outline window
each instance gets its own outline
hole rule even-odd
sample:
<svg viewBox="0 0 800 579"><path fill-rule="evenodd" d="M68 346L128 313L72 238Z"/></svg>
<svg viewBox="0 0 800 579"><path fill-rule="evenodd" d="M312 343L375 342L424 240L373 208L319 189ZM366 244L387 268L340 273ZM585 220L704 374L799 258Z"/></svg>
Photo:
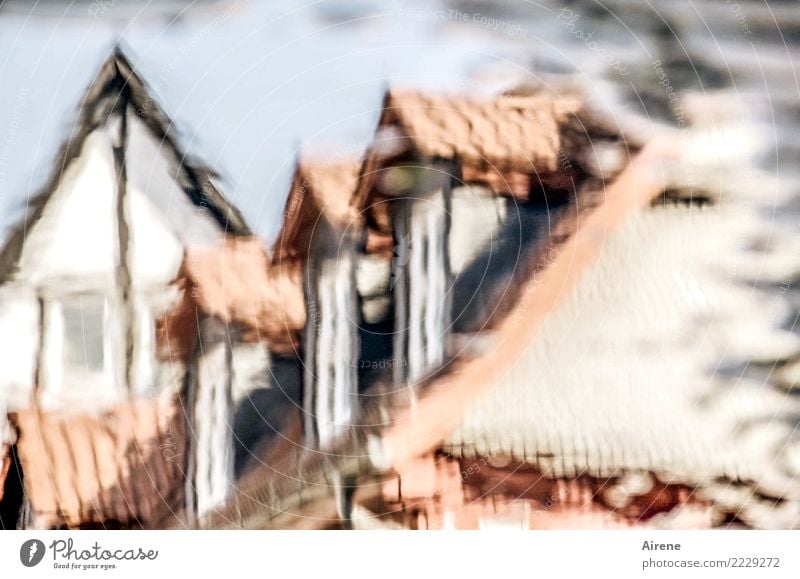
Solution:
<svg viewBox="0 0 800 579"><path fill-rule="evenodd" d="M78 370L89 372L102 372L105 358L104 347L104 328L105 306L104 300L82 297L63 303L64 335L63 361L65 369Z"/></svg>
<svg viewBox="0 0 800 579"><path fill-rule="evenodd" d="M43 344L40 363L41 388L49 395L64 395L80 399L88 395L94 397L104 395L110 399L127 390L126 344L129 339L125 311L118 301L102 293L50 297L43 302ZM135 311L131 329L133 359L130 388L137 394L152 394L155 381L155 325L152 310L144 298L138 296L134 299Z"/></svg>
<svg viewBox="0 0 800 579"><path fill-rule="evenodd" d="M105 377L109 355L106 336L107 318L106 300L101 296L79 296L64 300L61 305L63 329L62 361L64 386L83 388L89 386L101 385Z"/></svg>

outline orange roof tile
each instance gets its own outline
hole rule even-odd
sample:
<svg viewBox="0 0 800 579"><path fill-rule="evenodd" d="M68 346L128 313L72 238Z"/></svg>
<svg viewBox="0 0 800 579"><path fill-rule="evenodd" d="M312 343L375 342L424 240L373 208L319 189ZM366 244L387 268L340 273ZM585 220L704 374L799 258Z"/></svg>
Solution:
<svg viewBox="0 0 800 579"><path fill-rule="evenodd" d="M34 408L14 413L11 417L19 436L17 446L27 493L32 505L35 526L39 528L91 526L101 525L118 526L140 525L150 527L158 525L182 508L185 452L184 418L180 408L173 400L138 400L101 412L91 413L44 412Z"/></svg>
<svg viewBox="0 0 800 579"><path fill-rule="evenodd" d="M544 180L544 186L550 186L554 175L560 175L557 185L567 177L577 177L580 172L573 162L577 153L590 145L590 140L598 130L604 138L614 133L613 128L602 127L590 120L592 115L584 114L582 99L576 96L553 97L545 95L519 96L500 96L489 99L479 99L406 90L391 90L386 95L375 141L362 168L357 205L363 207L383 165L410 152L428 159L440 158L460 161L463 181L484 184L496 192L526 198L532 186Z"/></svg>
<svg viewBox="0 0 800 579"><path fill-rule="evenodd" d="M360 165L358 159L346 157L330 159L318 159L304 157L299 160L285 207L283 225L273 246L273 260L277 262L289 259L303 259L307 256L312 238L323 220L334 227L341 230L352 227L358 215L351 206L351 199L357 185Z"/></svg>
<svg viewBox="0 0 800 579"><path fill-rule="evenodd" d="M397 125L413 147L427 157L460 158L465 165L479 165L490 164L523 172L552 172L558 170L558 150L561 145L560 128L567 118L580 110L582 103L578 98L555 99L543 96L503 97L482 100L412 91L395 90L388 93L384 106L385 114L381 121L382 126Z"/></svg>
<svg viewBox="0 0 800 579"><path fill-rule="evenodd" d="M240 324L244 330L243 339L247 341L265 341L273 352L289 355L295 355L306 318L300 263L289 262L273 265L260 241L255 238L230 238L222 246L189 250L177 281L184 294L182 302L160 322L159 341L162 351L168 350L170 355L189 356L197 333L197 311L217 317L227 323Z"/></svg>

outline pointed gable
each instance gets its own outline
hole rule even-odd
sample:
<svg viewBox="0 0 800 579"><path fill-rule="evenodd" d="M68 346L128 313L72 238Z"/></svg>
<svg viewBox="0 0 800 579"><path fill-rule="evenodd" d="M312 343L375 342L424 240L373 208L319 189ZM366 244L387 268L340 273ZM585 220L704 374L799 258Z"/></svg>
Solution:
<svg viewBox="0 0 800 579"><path fill-rule="evenodd" d="M58 154L50 179L29 204L24 219L13 231L0 254L0 282L8 281L18 272L24 246L29 243L37 223L44 220L49 239L37 240L56 252L47 256L44 265L63 262L63 251L69 251L80 256L82 267L92 263L93 256L99 269L113 256L113 238L108 238L113 228L114 197L121 186L130 189L130 198L126 201L125 214L136 222L136 216L147 215L146 223L160 221L161 229L167 229L184 243L205 242L211 237L229 235L249 235L250 231L239 211L225 200L214 184L215 172L182 153L175 139L172 121L162 111L121 50L117 48L101 68L84 96L75 127ZM144 243L165 236L156 230L139 227L139 240ZM76 247L57 247L66 239L79 241ZM60 230L57 221L73 226L68 234ZM133 226L132 236L137 237L137 227Z"/></svg>
<svg viewBox="0 0 800 579"><path fill-rule="evenodd" d="M356 224L357 213L350 204L358 182L359 163L357 159L345 157L324 160L302 157L298 162L285 207L283 225L273 246L273 260L277 262L293 259L303 259L307 257L313 236L325 223L338 230L353 229Z"/></svg>

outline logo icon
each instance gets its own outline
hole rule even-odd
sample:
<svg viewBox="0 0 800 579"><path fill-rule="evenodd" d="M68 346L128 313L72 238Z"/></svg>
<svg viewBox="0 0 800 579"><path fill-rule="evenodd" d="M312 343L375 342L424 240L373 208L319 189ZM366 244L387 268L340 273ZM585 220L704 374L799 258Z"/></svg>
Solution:
<svg viewBox="0 0 800 579"><path fill-rule="evenodd" d="M25 567L33 567L40 563L44 556L46 549L44 543L37 539L30 539L23 543L20 549L20 560Z"/></svg>

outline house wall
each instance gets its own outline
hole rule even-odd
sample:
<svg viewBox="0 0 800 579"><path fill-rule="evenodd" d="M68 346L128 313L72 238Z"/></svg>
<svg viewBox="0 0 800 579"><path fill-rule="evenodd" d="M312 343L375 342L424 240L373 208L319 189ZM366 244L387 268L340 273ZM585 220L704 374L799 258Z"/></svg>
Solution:
<svg viewBox="0 0 800 579"><path fill-rule="evenodd" d="M176 395L184 386L185 361L156 359L155 322L177 303L180 296L172 286L182 262L185 243L210 243L221 239L219 228L204 208L194 209L180 186L180 174L171 150L156 141L136 116L129 116L124 211L125 236L118 229L118 175L113 153L123 131L118 117L112 117L105 126L88 135L77 158L65 169L58 186L49 197L40 217L25 237L18 274L0 289L0 346L14 354L0 378L0 391L8 412L30 408L35 384L39 408L81 411L112 408L130 394L151 398L161 393ZM211 424L200 423L201 439L208 452L199 454L204 475L196 478L202 509L226 496L232 480L231 405L222 394L230 395L230 381L221 385L214 379L216 355L212 352L201 360L199 386L200 404L210 405ZM121 243L130 280L128 289L119 271ZM210 464L202 464L202 456L214 456ZM184 464L185 455L175 459ZM128 342L132 353L125 354Z"/></svg>
<svg viewBox="0 0 800 579"><path fill-rule="evenodd" d="M412 193L398 196L392 207L395 242L391 258L380 255L360 255L357 270L357 284L363 319L361 350L365 368L360 368L361 390L375 383L401 383L409 376L417 379L458 353L463 340L453 340L452 332L470 331L479 316L483 322L491 311L499 277L505 275L500 264L520 259L521 248L520 231L529 224L519 217L519 206L481 186L455 185L449 190L450 172L437 165L424 169L417 169L417 189ZM449 200L444 197L446 188L449 192ZM410 308L412 294L415 306Z"/></svg>
<svg viewBox="0 0 800 579"><path fill-rule="evenodd" d="M341 234L323 223L318 229L319 233L313 240L305 275L307 308L309 312L304 337L304 430L309 441L315 441L322 448L326 448L352 421L357 413L357 367L359 355L359 328L361 320L356 291L356 241L352 236Z"/></svg>
<svg viewBox="0 0 800 579"><path fill-rule="evenodd" d="M197 359L196 382L193 399L191 429L193 437L194 480L194 497L197 515L201 518L211 509L221 504L229 496L234 484L233 407L231 394L232 368L232 356L230 347L219 323L208 319L204 325L203 355Z"/></svg>
<svg viewBox="0 0 800 579"><path fill-rule="evenodd" d="M471 349L472 338L491 329L495 317L503 317L514 302L516 291L530 273L529 266L533 254L540 250L539 242L547 237L564 207L560 205L539 204L496 195L481 187L470 186L454 188L451 206L453 215L448 243L453 280L450 288L452 308L452 332L457 340L450 355L457 355Z"/></svg>
<svg viewBox="0 0 800 579"><path fill-rule="evenodd" d="M0 347L15 355L0 377L0 398L4 410L25 412L35 405L38 411L69 410L81 421L87 413L123 407L139 400L166 399L180 404L181 417L192 430L180 435L186 451L174 459L186 476L180 499L193 512L205 512L227 498L234 481L234 426L236 410L260 390L267 390L270 359L266 344L244 344L240 327L229 336L218 320L202 313L194 322L203 320L198 351L196 323L187 334L181 352L156 352L156 324L183 299L177 281L188 246L218 246L226 237L210 206L219 200L211 182L196 182L204 172L191 173L189 160L181 157L170 140L158 138L146 123L160 120L158 115L142 118L129 102L120 114L121 101L107 102L104 95L84 117L109 114L104 125L82 138L81 150L60 173L55 190L46 192L41 217L25 233L18 272L0 290ZM245 449L252 450L262 432L251 433ZM30 422L19 434L31 439Z"/></svg>
<svg viewBox="0 0 800 579"><path fill-rule="evenodd" d="M190 511L200 520L230 497L238 479L251 465L261 462L272 444L279 442L294 425L296 415L293 411L301 406L301 372L298 360L272 356L265 342L244 343L239 338L240 328L235 324L227 324L215 318L204 318L201 323L201 354L192 363L187 409L190 422L190 459L187 497Z"/></svg>
<svg viewBox="0 0 800 579"><path fill-rule="evenodd" d="M465 272L472 263L482 254L489 252L498 252L499 230L508 217L509 209L507 200L496 195L484 186L453 186L451 205L451 220L448 245L450 269L453 275L457 276Z"/></svg>
<svg viewBox="0 0 800 579"><path fill-rule="evenodd" d="M287 442L287 436L297 436L286 434L291 429L297 430L297 419L301 416L302 400L302 366L299 359L271 355L264 343L234 344L232 352L232 398L234 409L232 425L234 436L234 474L238 478L253 466L263 463L275 447Z"/></svg>
<svg viewBox="0 0 800 579"><path fill-rule="evenodd" d="M155 322L179 297L170 287L180 267L186 242L208 243L221 238L221 232L204 208L194 208L181 188L173 151L156 140L137 116L128 114L127 184L124 208L128 233L127 264L131 279L131 303L125 306L117 270L120 239L117 230L117 177L112 148L119 141L120 123L114 116L105 127L88 134L78 157L65 169L58 187L49 197L42 214L24 240L18 275L0 291L0 343L17 353L10 368L0 378L0 386L12 406L29 404L30 392L37 379L41 379L40 402L46 406L82 404L88 399L99 404L112 403L124 390L129 376L131 392L143 395L180 388L180 373L161 367L155 358ZM73 376L64 373L64 334L69 335L69 316L79 316L77 333L94 331L98 315L90 315L88 301L101 300L103 345L103 372L86 373L87 365L76 363ZM124 348L129 317L133 351L130 374L126 377ZM46 330L41 355L42 368L37 371L40 327ZM19 337L19 327L29 327L23 338Z"/></svg>
<svg viewBox="0 0 800 579"><path fill-rule="evenodd" d="M43 404L55 406L66 398L77 404L100 385L95 381L64 374L64 316L63 305L65 298L72 303L81 296L96 295L102 302L116 299L115 276L117 241L114 213L116 194L116 179L112 153L113 130L119 125L109 126L86 137L80 156L65 170L59 186L52 194L39 219L25 238L17 274L3 289L3 311L18 318L22 315L32 332L21 343L16 336L18 329L0 322L0 332L7 327L0 340L17 340L18 370L0 378L12 406L29 404L33 385L40 381L39 395ZM98 322L109 340L103 345L106 371L96 377L104 383L99 392L112 398L121 385L110 378L111 363L109 358L119 354L121 348L112 340L118 330L114 316L107 316ZM69 381L70 396L64 396L62 385Z"/></svg>
<svg viewBox="0 0 800 579"><path fill-rule="evenodd" d="M0 351L4 352L3 370L0 374L0 392L5 405L11 408L17 408L29 402L32 384L34 383L36 368L36 356L39 346L39 308L37 299L32 289L21 284L11 283L0 287Z"/></svg>
<svg viewBox="0 0 800 579"><path fill-rule="evenodd" d="M194 206L186 196L181 180L182 170L177 167L186 159L178 159L170 145L157 139L130 107L127 112L126 187L126 212L130 238L128 258L134 295L133 325L134 343L132 381L131 387L134 392L145 394L156 389L178 391L182 386L183 363L172 360L156 361L154 357L154 324L179 298L169 285L175 279L184 257L184 247L209 244L222 240L222 233L206 208Z"/></svg>
<svg viewBox="0 0 800 579"><path fill-rule="evenodd" d="M543 529L621 529L634 527L695 529L709 528L721 519L713 513L710 502L699 497L696 490L678 483L660 482L649 475L596 478L583 474L562 478L554 478L529 465L500 454L455 459L438 453L421 457L405 466L404 470L384 481L379 506L372 500L373 512L383 520L394 520L411 529L448 530L503 529L512 530Z"/></svg>
<svg viewBox="0 0 800 579"><path fill-rule="evenodd" d="M528 265L539 241L545 237L564 204L530 202L496 194L485 187L460 183L454 176L458 172L441 161L415 171L425 173L410 192L401 193L393 203L393 227L396 245L392 262L391 298L395 316L395 336L392 359L395 364L393 381L398 384L408 380L412 384L457 356L480 354L486 344L482 336L490 332L495 317L500 317L507 312L522 281L529 274Z"/></svg>
<svg viewBox="0 0 800 579"><path fill-rule="evenodd" d="M118 248L115 217L116 179L112 149L115 127L110 126L87 135L80 155L64 172L59 186L52 194L41 216L26 237L16 279L40 291L55 293L89 291L110 291L113 287Z"/></svg>
<svg viewBox="0 0 800 579"><path fill-rule="evenodd" d="M199 206L191 202L183 188L189 184L178 167L190 160L178 157L169 144L156 138L149 129L130 108L128 114L127 165L128 171L127 180L128 190L138 195L131 195L136 204L144 204L151 208L150 219L143 221L142 227L148 226L152 229L142 233L157 233L156 237L149 235L139 236L138 242L147 254L151 248L159 248L158 242L166 235L165 229L184 244L193 246L209 244L221 240L224 234L207 208L207 201L200 200ZM140 280L148 263L144 260L135 262L140 268ZM155 263L166 268L175 263L165 258ZM165 268L154 272L169 273ZM144 197L148 203L141 199L135 200L139 196ZM168 253L173 260L175 255ZM157 221L155 215L161 217Z"/></svg>
<svg viewBox="0 0 800 579"><path fill-rule="evenodd" d="M395 380L400 381L407 379L413 383L444 362L451 319L449 290L452 278L447 247L451 222L451 185L453 171L447 164L434 164L421 171L425 174L417 178L419 185L394 203L394 232L397 258L393 263L395 315L395 359L404 363L396 367Z"/></svg>

